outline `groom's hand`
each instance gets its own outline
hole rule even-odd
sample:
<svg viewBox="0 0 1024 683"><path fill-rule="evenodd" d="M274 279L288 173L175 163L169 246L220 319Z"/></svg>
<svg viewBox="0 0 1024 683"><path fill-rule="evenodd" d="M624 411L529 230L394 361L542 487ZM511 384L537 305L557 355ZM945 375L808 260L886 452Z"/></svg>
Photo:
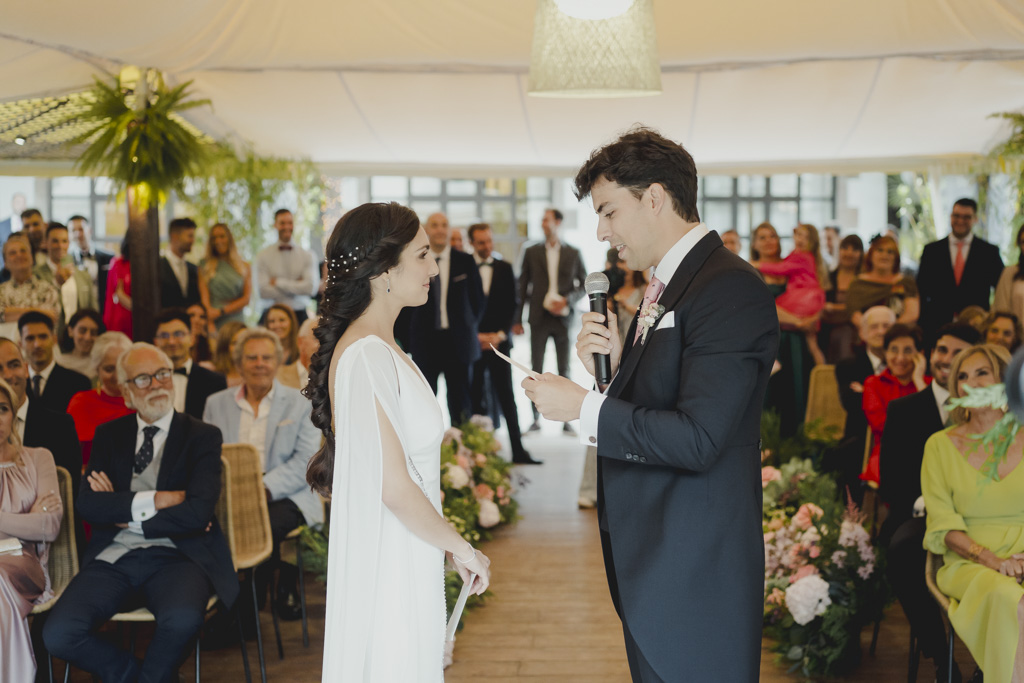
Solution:
<svg viewBox="0 0 1024 683"><path fill-rule="evenodd" d="M536 406L539 412L547 419L557 422L567 422L579 418L582 403L589 391L568 379L551 373L545 373L537 379L528 376L521 384L527 395Z"/></svg>
<svg viewBox="0 0 1024 683"><path fill-rule="evenodd" d="M607 311L607 326L604 322L606 316L595 312L584 313L581 318L582 326L577 338L576 349L579 358L591 376L595 376L594 359L594 354L610 355L611 376L614 377L618 367L622 351L622 345L619 337L617 318L610 306Z"/></svg>

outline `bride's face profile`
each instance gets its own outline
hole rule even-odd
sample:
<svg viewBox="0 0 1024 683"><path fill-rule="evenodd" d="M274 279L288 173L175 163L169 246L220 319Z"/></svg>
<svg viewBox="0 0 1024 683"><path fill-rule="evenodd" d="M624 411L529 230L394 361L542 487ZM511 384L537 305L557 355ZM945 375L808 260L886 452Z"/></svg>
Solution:
<svg viewBox="0 0 1024 683"><path fill-rule="evenodd" d="M425 231L421 225L416 236L407 244L400 257L398 265L379 278L381 286L380 291L385 296L397 297L404 306L419 306L427 302L431 279L439 273L438 265L429 252L429 241ZM389 276L391 290L390 295L386 293Z"/></svg>

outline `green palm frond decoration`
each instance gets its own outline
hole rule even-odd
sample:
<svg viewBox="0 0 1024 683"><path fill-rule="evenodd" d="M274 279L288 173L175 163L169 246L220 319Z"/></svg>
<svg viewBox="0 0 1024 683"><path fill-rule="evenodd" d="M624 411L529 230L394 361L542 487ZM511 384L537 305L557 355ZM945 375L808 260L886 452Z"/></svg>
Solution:
<svg viewBox="0 0 1024 683"><path fill-rule="evenodd" d="M209 146L180 118L180 112L210 103L208 99L188 101L190 81L169 89L156 72L144 72L135 88L128 88L119 76L110 83L97 78L91 92L93 102L87 110L75 117L78 121L94 124L70 144L89 143L76 165L83 174L107 176L111 179L114 191L120 194L130 186L138 204L142 206L165 199L168 192L181 188L186 177L200 174Z"/></svg>

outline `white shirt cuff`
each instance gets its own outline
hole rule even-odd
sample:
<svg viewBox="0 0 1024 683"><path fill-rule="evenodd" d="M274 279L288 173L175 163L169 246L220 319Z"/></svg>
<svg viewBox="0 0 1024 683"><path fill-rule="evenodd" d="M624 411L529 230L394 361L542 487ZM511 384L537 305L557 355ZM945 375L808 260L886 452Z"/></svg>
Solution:
<svg viewBox="0 0 1024 683"><path fill-rule="evenodd" d="M144 534L141 523L132 521L127 523L128 531L141 535L145 535Z"/></svg>
<svg viewBox="0 0 1024 683"><path fill-rule="evenodd" d="M145 521L154 517L157 513L155 506L155 497L156 491L147 491L137 493L133 498L131 507L132 517L132 523L140 524Z"/></svg>
<svg viewBox="0 0 1024 683"><path fill-rule="evenodd" d="M604 401L607 397L603 394L591 389L585 397L580 410L580 443L587 446L597 446L598 424L599 412Z"/></svg>

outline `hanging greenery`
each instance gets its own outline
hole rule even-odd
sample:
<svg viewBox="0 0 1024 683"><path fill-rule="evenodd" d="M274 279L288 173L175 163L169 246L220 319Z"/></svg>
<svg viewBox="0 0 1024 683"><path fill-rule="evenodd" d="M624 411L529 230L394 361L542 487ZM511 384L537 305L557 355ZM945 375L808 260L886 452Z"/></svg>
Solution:
<svg viewBox="0 0 1024 683"><path fill-rule="evenodd" d="M1024 113L1016 112L1002 112L991 116L1004 119L1010 122L1011 130L1008 138L993 150L993 154L998 161L1001 169L1008 170L1012 164L1016 170L1016 196L1014 202L1015 227L1019 226L1024 218L1024 167Z"/></svg>
<svg viewBox="0 0 1024 683"><path fill-rule="evenodd" d="M119 194L132 187L135 203L141 207L162 202L170 191L183 189L184 178L202 173L210 146L179 116L182 111L209 104L208 100L188 100L190 81L169 89L158 71L146 69L134 84L127 83L119 76L114 78L112 83L97 78L90 92L92 103L86 111L75 115L76 121L93 125L69 144L88 144L77 163L78 170L84 175L105 176L111 179L114 191Z"/></svg>

